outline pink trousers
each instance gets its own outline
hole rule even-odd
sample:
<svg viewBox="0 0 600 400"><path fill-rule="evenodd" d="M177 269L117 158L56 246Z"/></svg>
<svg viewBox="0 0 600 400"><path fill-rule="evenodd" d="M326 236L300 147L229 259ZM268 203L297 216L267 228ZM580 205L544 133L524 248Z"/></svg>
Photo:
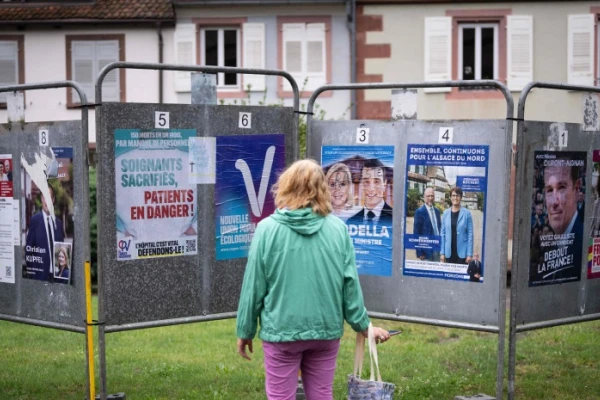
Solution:
<svg viewBox="0 0 600 400"><path fill-rule="evenodd" d="M333 381L336 365L336 360L341 340L336 340L313 340L277 343L263 342L264 360L266 375L266 391L268 400L295 400L298 378L298 369L302 372L301 378L307 400L331 400L333 396Z"/></svg>

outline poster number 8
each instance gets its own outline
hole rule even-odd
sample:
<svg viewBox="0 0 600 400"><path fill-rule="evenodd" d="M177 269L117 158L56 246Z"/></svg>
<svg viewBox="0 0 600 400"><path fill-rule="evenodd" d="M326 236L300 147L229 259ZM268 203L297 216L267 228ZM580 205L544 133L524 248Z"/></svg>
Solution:
<svg viewBox="0 0 600 400"><path fill-rule="evenodd" d="M156 111L155 114L155 128L162 129L169 129L169 112L164 112Z"/></svg>
<svg viewBox="0 0 600 400"><path fill-rule="evenodd" d="M363 144L368 144L369 142L369 138L370 128L364 128L360 127L362 128L357 128L357 130L356 143Z"/></svg>
<svg viewBox="0 0 600 400"><path fill-rule="evenodd" d="M49 134L48 129L40 129L39 132L39 146L48 146L49 138Z"/></svg>
<svg viewBox="0 0 600 400"><path fill-rule="evenodd" d="M239 114L239 128L246 129L250 129L251 127L251 113L241 112Z"/></svg>
<svg viewBox="0 0 600 400"><path fill-rule="evenodd" d="M448 144L452 144L453 142L453 128L451 127L444 127L440 128L439 133L438 143Z"/></svg>

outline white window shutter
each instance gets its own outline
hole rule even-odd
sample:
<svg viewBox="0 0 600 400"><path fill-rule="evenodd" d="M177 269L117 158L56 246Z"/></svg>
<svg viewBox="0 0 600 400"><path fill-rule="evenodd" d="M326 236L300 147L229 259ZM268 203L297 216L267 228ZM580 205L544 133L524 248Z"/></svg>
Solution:
<svg viewBox="0 0 600 400"><path fill-rule="evenodd" d="M196 65L196 28L195 24L177 24L174 35L175 45L175 59L177 64L186 65ZM174 76L175 90L178 92L191 92L191 72L181 71L175 71Z"/></svg>
<svg viewBox="0 0 600 400"><path fill-rule="evenodd" d="M244 23L242 27L243 43L243 58L244 68L261 69L265 68L265 23ZM251 91L265 91L265 75L251 75L245 74L243 77L243 89L247 91L249 86Z"/></svg>
<svg viewBox="0 0 600 400"><path fill-rule="evenodd" d="M532 16L513 16L511 15L507 17L507 85L510 91L521 91L529 82L533 81L533 21Z"/></svg>
<svg viewBox="0 0 600 400"><path fill-rule="evenodd" d="M96 64L97 68L95 74L96 77L105 66L113 62L119 61L119 42L115 40L113 41L100 41L96 42ZM108 73L104 79L102 86L102 101L120 101L120 92L119 69L114 69Z"/></svg>
<svg viewBox="0 0 600 400"><path fill-rule="evenodd" d="M425 69L424 73L425 81L450 80L451 76L452 46L451 47L452 31L452 17L425 17L425 59L424 63ZM426 88L424 92L449 92L452 88Z"/></svg>
<svg viewBox="0 0 600 400"><path fill-rule="evenodd" d="M283 30L282 36L283 40L283 70L291 74L296 81L301 90L304 86L305 72L303 69L303 45L305 37L306 25L302 23L291 23L289 24L283 24L282 28ZM283 79L283 89L286 91L291 91L291 86L286 79Z"/></svg>
<svg viewBox="0 0 600 400"><path fill-rule="evenodd" d="M575 85L595 85L593 80L594 74L593 68L594 66L594 14L585 14L581 15L568 15L568 83Z"/></svg>
<svg viewBox="0 0 600 400"><path fill-rule="evenodd" d="M85 92L89 103L95 102L95 93L94 88L96 75L94 71L95 55L95 42L91 41L73 41L71 45L72 71L72 79L81 85ZM72 89L71 94L72 96L71 101L74 103L79 103L80 101L79 97L76 91Z"/></svg>
<svg viewBox="0 0 600 400"><path fill-rule="evenodd" d="M308 79L304 90L314 90L326 83L326 50L326 28L324 23L310 23L306 25L306 55L303 68Z"/></svg>
<svg viewBox="0 0 600 400"><path fill-rule="evenodd" d="M13 85L18 83L18 45L16 41L0 41L0 86L4 86ZM5 92L0 94L0 103L5 103L7 94Z"/></svg>

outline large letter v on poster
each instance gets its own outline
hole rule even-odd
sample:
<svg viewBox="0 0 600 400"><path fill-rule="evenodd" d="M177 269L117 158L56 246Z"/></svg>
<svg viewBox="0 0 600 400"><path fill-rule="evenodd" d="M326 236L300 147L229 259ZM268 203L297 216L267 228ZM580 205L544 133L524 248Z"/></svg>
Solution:
<svg viewBox="0 0 600 400"><path fill-rule="evenodd" d="M248 164L242 159L238 159L235 164L235 166L242 174L245 186L251 206L252 213L257 217L261 216L265 200L266 193L276 148L275 146L270 146L266 152L261 179L258 196L257 196Z"/></svg>

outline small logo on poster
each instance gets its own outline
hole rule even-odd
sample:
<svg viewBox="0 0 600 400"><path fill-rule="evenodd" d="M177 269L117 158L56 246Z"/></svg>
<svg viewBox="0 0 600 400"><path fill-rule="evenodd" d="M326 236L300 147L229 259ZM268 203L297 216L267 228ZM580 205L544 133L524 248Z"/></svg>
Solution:
<svg viewBox="0 0 600 400"><path fill-rule="evenodd" d="M118 250L119 248L118 255L118 259L130 259L131 255L129 251L131 243L131 239L127 240L119 240L118 245Z"/></svg>

